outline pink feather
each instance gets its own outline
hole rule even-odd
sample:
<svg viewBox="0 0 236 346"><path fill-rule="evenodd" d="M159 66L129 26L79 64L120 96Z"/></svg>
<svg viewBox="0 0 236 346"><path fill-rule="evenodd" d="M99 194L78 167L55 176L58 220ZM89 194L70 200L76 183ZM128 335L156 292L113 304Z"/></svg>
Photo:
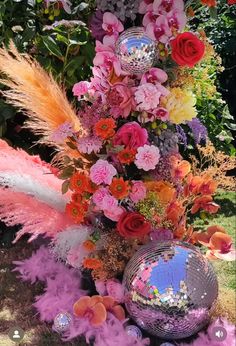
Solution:
<svg viewBox="0 0 236 346"><path fill-rule="evenodd" d="M63 230L67 227L73 224L67 217L64 212L60 212L44 203L37 200L33 197L19 192L15 192L10 189L0 188L0 217L7 225L11 226L21 224L23 228L18 232L14 243L22 236L27 233L32 234L29 240L29 242L37 238L40 234L50 237L54 237L59 232Z"/></svg>
<svg viewBox="0 0 236 346"><path fill-rule="evenodd" d="M14 191L27 193L34 196L41 201L46 203L53 207L57 208L58 210L63 211L67 202L70 200L70 193L62 196L61 189L62 181L55 176L52 172L53 169L51 165L44 162L37 156L31 156L22 150L16 150L12 148L4 141L0 140L0 185L6 186L12 188Z"/></svg>

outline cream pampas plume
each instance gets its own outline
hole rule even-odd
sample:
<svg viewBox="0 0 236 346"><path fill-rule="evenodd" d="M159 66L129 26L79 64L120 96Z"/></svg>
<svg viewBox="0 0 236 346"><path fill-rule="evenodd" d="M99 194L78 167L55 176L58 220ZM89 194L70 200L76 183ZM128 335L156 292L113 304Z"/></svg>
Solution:
<svg viewBox="0 0 236 346"><path fill-rule="evenodd" d="M8 50L5 48L0 49L0 71L6 78L1 79L0 82L11 89L3 92L8 102L24 111L29 118L25 125L35 133L42 136L40 142L60 148L60 146L52 141L51 135L57 128L68 121L77 132L82 130L80 122L74 110L70 104L65 94L59 86L51 76L47 74L41 66L27 54L20 54L12 42L11 42Z"/></svg>
<svg viewBox="0 0 236 346"><path fill-rule="evenodd" d="M22 225L22 229L17 234L15 242L22 236L25 234L31 234L29 242L41 235L45 235L52 238L59 232L64 230L68 227L72 226L73 224L62 211L60 212L46 204L41 202L29 195L19 192L12 191L11 189L0 188L0 219L4 221L9 226Z"/></svg>

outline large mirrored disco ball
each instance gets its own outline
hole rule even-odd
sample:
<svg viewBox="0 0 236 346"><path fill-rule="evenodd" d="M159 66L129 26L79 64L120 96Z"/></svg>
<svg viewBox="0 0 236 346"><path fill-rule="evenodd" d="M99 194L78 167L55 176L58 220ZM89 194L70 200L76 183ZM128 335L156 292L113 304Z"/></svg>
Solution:
<svg viewBox="0 0 236 346"><path fill-rule="evenodd" d="M130 315L136 322L139 326L151 334L164 339L179 339L188 337L196 333L206 325L209 320L210 315L216 301L218 293L218 284L216 275L210 262L206 260L197 248L187 243L172 241L166 242L152 242L147 245L141 247L130 260L125 270L123 282L125 288L126 300L126 308Z"/></svg>
<svg viewBox="0 0 236 346"><path fill-rule="evenodd" d="M119 37L116 44L116 54L120 61L123 70L131 74L140 74L144 73L150 69L153 65L155 61L157 52L157 46L155 41L148 37L142 27L132 27L123 32Z"/></svg>

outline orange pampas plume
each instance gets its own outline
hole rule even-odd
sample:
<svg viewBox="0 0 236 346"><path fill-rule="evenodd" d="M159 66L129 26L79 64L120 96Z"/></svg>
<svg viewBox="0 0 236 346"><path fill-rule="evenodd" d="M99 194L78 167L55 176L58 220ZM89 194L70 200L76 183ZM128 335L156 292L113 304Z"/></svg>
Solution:
<svg viewBox="0 0 236 346"><path fill-rule="evenodd" d="M0 80L1 83L11 88L3 93L9 103L21 109L27 114L29 118L26 123L26 127L30 128L35 133L42 136L40 142L63 149L50 139L50 135L61 125L66 122L71 123L76 131L82 130L80 122L69 102L64 92L55 81L52 76L48 75L40 65L27 54L20 54L12 42L11 42L8 50L5 48L0 49L0 73L4 74L6 78Z"/></svg>

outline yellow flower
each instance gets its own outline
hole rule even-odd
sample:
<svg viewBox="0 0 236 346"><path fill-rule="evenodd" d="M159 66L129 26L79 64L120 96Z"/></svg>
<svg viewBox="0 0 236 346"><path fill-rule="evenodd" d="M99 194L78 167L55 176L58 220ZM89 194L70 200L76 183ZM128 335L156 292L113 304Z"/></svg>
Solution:
<svg viewBox="0 0 236 346"><path fill-rule="evenodd" d="M193 119L193 118L197 116L197 111L195 107L196 101L196 99L191 91L187 90L183 90L180 88L172 88L171 90L170 88L170 93L167 97L166 99L165 106L169 113L170 119L172 123L177 124L184 123L185 121L189 121Z"/></svg>

